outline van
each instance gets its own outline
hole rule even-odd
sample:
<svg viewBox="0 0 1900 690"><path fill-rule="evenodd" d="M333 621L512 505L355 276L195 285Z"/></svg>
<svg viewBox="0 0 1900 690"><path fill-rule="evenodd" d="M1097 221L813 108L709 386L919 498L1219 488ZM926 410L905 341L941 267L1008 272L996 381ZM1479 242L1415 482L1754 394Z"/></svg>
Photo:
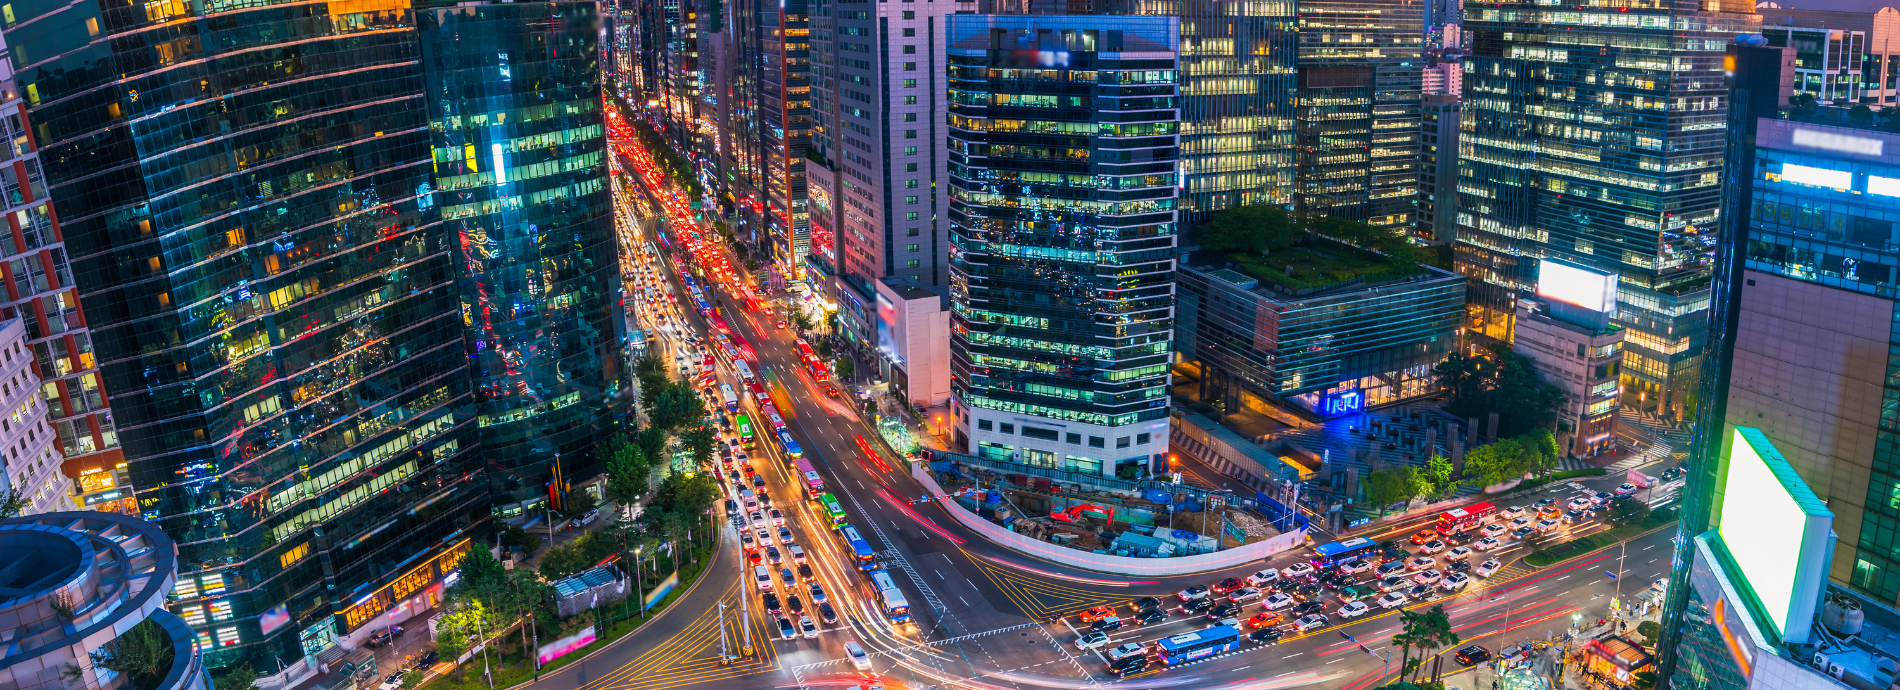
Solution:
<svg viewBox="0 0 1900 690"><path fill-rule="evenodd" d="M791 545L789 548L790 555L795 563L802 564L806 562L806 554L803 548L798 545Z"/></svg>
<svg viewBox="0 0 1900 690"><path fill-rule="evenodd" d="M773 582L770 569L765 566L761 565L754 568L756 582L762 591L770 591L773 587Z"/></svg>

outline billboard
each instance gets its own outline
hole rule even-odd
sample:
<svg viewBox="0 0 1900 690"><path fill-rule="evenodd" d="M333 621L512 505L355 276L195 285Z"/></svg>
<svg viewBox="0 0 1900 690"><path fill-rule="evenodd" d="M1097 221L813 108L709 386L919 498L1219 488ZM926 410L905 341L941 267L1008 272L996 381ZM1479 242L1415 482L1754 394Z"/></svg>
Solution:
<svg viewBox="0 0 1900 690"><path fill-rule="evenodd" d="M1720 496L1718 534L1743 586L1760 608L1771 633L1787 644L1806 642L1826 576L1826 563L1832 542L1832 514L1800 478L1791 465L1758 429L1734 426L1725 440Z"/></svg>
<svg viewBox="0 0 1900 690"><path fill-rule="evenodd" d="M560 657L583 648L597 640L595 626L590 625L573 635L561 638L537 649L539 663L544 665Z"/></svg>
<svg viewBox="0 0 1900 690"><path fill-rule="evenodd" d="M1597 312L1612 312L1617 302L1617 291L1618 279L1615 274L1582 267L1574 264L1548 259L1540 259L1537 295L1547 300L1578 306Z"/></svg>

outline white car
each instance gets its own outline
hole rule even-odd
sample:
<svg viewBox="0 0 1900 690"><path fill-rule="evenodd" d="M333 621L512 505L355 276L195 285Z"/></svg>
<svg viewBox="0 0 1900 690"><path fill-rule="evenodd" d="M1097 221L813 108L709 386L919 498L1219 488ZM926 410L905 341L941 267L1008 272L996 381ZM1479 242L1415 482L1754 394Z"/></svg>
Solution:
<svg viewBox="0 0 1900 690"><path fill-rule="evenodd" d="M1282 578L1294 578L1301 577L1312 574L1315 570L1314 567L1307 563L1297 563L1279 571Z"/></svg>
<svg viewBox="0 0 1900 690"><path fill-rule="evenodd" d="M1075 645L1078 649L1085 650L1095 649L1101 647L1109 642L1109 637L1105 633L1097 632L1092 632L1083 635L1076 640Z"/></svg>
<svg viewBox="0 0 1900 690"><path fill-rule="evenodd" d="M770 511L770 517L775 526L785 526L785 518L783 513L778 509L775 508Z"/></svg>
<svg viewBox="0 0 1900 690"><path fill-rule="evenodd" d="M1296 625L1297 630L1301 632L1305 632L1325 627L1329 622L1325 616L1317 614L1312 614L1299 619Z"/></svg>
<svg viewBox="0 0 1900 690"><path fill-rule="evenodd" d="M1279 577L1278 571L1273 569L1263 569L1249 576L1247 579L1250 584L1254 586L1264 586L1278 581Z"/></svg>
<svg viewBox="0 0 1900 690"><path fill-rule="evenodd" d="M1442 580L1443 576L1439 570L1435 569L1429 569L1421 572L1414 576L1414 580L1420 584L1429 585L1435 584Z"/></svg>
<svg viewBox="0 0 1900 690"><path fill-rule="evenodd" d="M1504 519L1520 518L1526 514L1526 509L1521 506L1512 506L1501 511L1500 514Z"/></svg>
<svg viewBox="0 0 1900 690"><path fill-rule="evenodd" d="M1592 506L1589 498L1574 498L1566 504L1567 510L1575 511L1580 510L1586 510Z"/></svg>
<svg viewBox="0 0 1900 690"><path fill-rule="evenodd" d="M1459 561L1467 559L1473 553L1473 549L1463 546L1459 546L1449 550L1444 557L1448 561Z"/></svg>
<svg viewBox="0 0 1900 690"><path fill-rule="evenodd" d="M1422 570L1434 567L1437 563L1436 559L1428 556L1422 556L1409 560L1406 565L1406 570Z"/></svg>
<svg viewBox="0 0 1900 690"><path fill-rule="evenodd" d="M1636 485L1629 483L1624 483L1614 490L1615 495L1620 496L1630 495L1635 493L1640 489Z"/></svg>
<svg viewBox="0 0 1900 690"><path fill-rule="evenodd" d="M1358 617L1370 611L1370 607L1362 601L1351 601L1337 609L1336 614L1342 618L1349 619Z"/></svg>
<svg viewBox="0 0 1900 690"><path fill-rule="evenodd" d="M1447 544L1441 540L1434 539L1420 545L1418 553L1423 554L1434 554L1446 549Z"/></svg>
<svg viewBox="0 0 1900 690"><path fill-rule="evenodd" d="M1503 534L1507 532L1507 527L1502 523L1498 522L1494 522L1485 525L1481 530L1481 534L1487 537L1495 537Z"/></svg>
<svg viewBox="0 0 1900 690"><path fill-rule="evenodd" d="M1464 573L1453 573L1448 576L1440 583L1440 587L1449 592L1456 592L1461 590L1469 584L1470 578Z"/></svg>
<svg viewBox="0 0 1900 690"><path fill-rule="evenodd" d="M1508 528L1514 531L1531 525L1533 521L1528 517L1520 517L1511 521L1508 526Z"/></svg>
<svg viewBox="0 0 1900 690"><path fill-rule="evenodd" d="M1340 572L1346 574L1355 574L1372 570L1376 566L1372 562L1362 559L1349 562L1340 566Z"/></svg>
<svg viewBox="0 0 1900 690"><path fill-rule="evenodd" d="M1128 657L1145 654L1147 650L1142 644L1135 642L1129 642L1120 645L1106 652L1105 655L1108 660L1112 662Z"/></svg>
<svg viewBox="0 0 1900 690"><path fill-rule="evenodd" d="M1407 601L1406 597L1403 593L1396 591L1386 593L1375 602L1381 609L1390 609L1403 606Z"/></svg>
<svg viewBox="0 0 1900 690"><path fill-rule="evenodd" d="M1194 585L1178 592L1177 596L1184 602L1200 599L1209 596L1209 588L1204 585Z"/></svg>
<svg viewBox="0 0 1900 690"><path fill-rule="evenodd" d="M1297 601L1290 595L1283 593L1276 593L1266 599L1263 605L1265 609L1270 611L1284 609L1292 607Z"/></svg>
<svg viewBox="0 0 1900 690"><path fill-rule="evenodd" d="M804 638L809 639L814 639L817 637L819 630L813 621L809 616L801 616L799 620L799 626Z"/></svg>
<svg viewBox="0 0 1900 690"><path fill-rule="evenodd" d="M854 640L845 643L845 651L853 666L859 670L871 670L871 660L859 643Z"/></svg>
<svg viewBox="0 0 1900 690"><path fill-rule="evenodd" d="M1476 576L1487 578L1501 568L1502 564L1497 560L1488 560L1474 568L1473 572Z"/></svg>
<svg viewBox="0 0 1900 690"><path fill-rule="evenodd" d="M1550 519L1546 519L1538 522L1534 528L1541 533L1547 533L1558 527L1561 524L1556 520Z"/></svg>
<svg viewBox="0 0 1900 690"><path fill-rule="evenodd" d="M1471 548L1477 551L1488 551L1498 547L1502 544L1497 538L1487 536L1478 540L1473 543Z"/></svg>

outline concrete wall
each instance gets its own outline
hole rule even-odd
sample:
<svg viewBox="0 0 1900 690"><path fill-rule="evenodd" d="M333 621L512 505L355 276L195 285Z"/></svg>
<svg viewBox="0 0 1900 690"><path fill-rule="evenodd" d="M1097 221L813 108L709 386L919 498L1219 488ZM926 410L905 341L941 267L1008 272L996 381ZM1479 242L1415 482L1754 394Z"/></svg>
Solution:
<svg viewBox="0 0 1900 690"><path fill-rule="evenodd" d="M1267 540L1242 547L1206 554L1172 558L1136 558L1091 553L1044 542L1013 532L971 513L955 501L947 497L922 463L913 466L913 474L957 521L986 539L1023 554L1064 565L1103 573L1139 576L1163 576L1217 570L1263 562L1270 556L1305 545L1306 535L1303 530L1288 532Z"/></svg>

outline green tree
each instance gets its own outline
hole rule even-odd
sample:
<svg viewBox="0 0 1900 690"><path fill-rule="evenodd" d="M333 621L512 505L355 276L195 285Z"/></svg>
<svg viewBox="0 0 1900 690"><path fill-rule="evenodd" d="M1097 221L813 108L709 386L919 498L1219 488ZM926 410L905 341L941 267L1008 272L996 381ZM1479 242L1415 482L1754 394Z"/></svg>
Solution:
<svg viewBox="0 0 1900 690"><path fill-rule="evenodd" d="M1633 499L1611 501L1605 516L1610 521L1618 524L1633 525L1642 525L1651 517L1651 510L1648 505L1641 501Z"/></svg>
<svg viewBox="0 0 1900 690"><path fill-rule="evenodd" d="M0 520L9 519L20 516L29 505L27 497L22 493L9 488L0 489Z"/></svg>
<svg viewBox="0 0 1900 690"><path fill-rule="evenodd" d="M842 382L848 382L853 374L855 366L850 359L839 359L833 365L833 370L838 380Z"/></svg>
<svg viewBox="0 0 1900 690"><path fill-rule="evenodd" d="M813 329L813 324L809 316L801 310L794 310L791 315L790 322L797 329L803 331Z"/></svg>
<svg viewBox="0 0 1900 690"><path fill-rule="evenodd" d="M1265 204L1256 204L1231 208L1214 215L1198 227L1195 240L1202 249L1215 253L1270 251L1292 246L1300 234L1296 224L1283 208Z"/></svg>
<svg viewBox="0 0 1900 690"><path fill-rule="evenodd" d="M607 498L625 508L632 506L648 489L651 466L643 450L638 443L638 434L624 433L617 435L608 446L612 449L605 462L607 481L604 489Z"/></svg>
<svg viewBox="0 0 1900 690"><path fill-rule="evenodd" d="M1659 623L1655 621L1644 621L1639 623L1635 630L1636 634L1640 636L1649 644L1653 645L1660 639L1661 631L1661 627Z"/></svg>
<svg viewBox="0 0 1900 690"><path fill-rule="evenodd" d="M680 437L681 444L688 451L696 466L708 466L715 450L715 445L718 441L715 430L710 426L702 424L686 431Z"/></svg>
<svg viewBox="0 0 1900 690"><path fill-rule="evenodd" d="M705 417L706 409L703 402L690 386L682 383L675 383L665 387L660 393L654 406L650 408L648 413L653 426L670 431L676 431Z"/></svg>
<svg viewBox="0 0 1900 690"><path fill-rule="evenodd" d="M520 526L511 523L503 522L497 528L502 548L509 549L520 548L526 550L531 550L538 545L536 539Z"/></svg>
<svg viewBox="0 0 1900 690"><path fill-rule="evenodd" d="M1450 496L1458 489L1461 482L1453 480L1454 466L1449 460L1434 453L1418 474L1428 481L1429 489L1428 494L1435 500L1441 500Z"/></svg>
<svg viewBox="0 0 1900 690"><path fill-rule="evenodd" d="M152 690L157 687L171 668L174 651L170 638L155 620L146 619L120 635L106 642L89 655L94 665L127 677L131 685L138 690Z"/></svg>
<svg viewBox="0 0 1900 690"><path fill-rule="evenodd" d="M1416 483L1414 479L1415 469L1408 466L1373 471L1365 477L1365 492L1368 499L1378 504L1381 518L1386 514L1388 505L1409 500L1415 496Z"/></svg>
<svg viewBox="0 0 1900 690"><path fill-rule="evenodd" d="M214 679L214 690L255 690L257 675L248 663L243 663L231 669L222 676Z"/></svg>
<svg viewBox="0 0 1900 690"><path fill-rule="evenodd" d="M586 490L577 492L570 492L567 498L565 516L571 518L578 517L599 507L599 500Z"/></svg>
<svg viewBox="0 0 1900 690"><path fill-rule="evenodd" d="M1491 412L1499 415L1499 436L1505 438L1519 436L1540 428L1547 429L1553 425L1565 399L1560 389L1538 380L1532 360L1511 351L1507 345L1492 345L1486 357L1454 354L1433 368L1452 398L1446 409L1456 416L1485 420Z"/></svg>
<svg viewBox="0 0 1900 690"><path fill-rule="evenodd" d="M1548 428L1540 428L1531 431L1517 438L1518 442L1527 449L1526 471L1539 477L1557 471L1562 455L1562 451L1553 434Z"/></svg>
<svg viewBox="0 0 1900 690"><path fill-rule="evenodd" d="M480 633L488 630L485 619L490 615L487 606L479 600L469 600L457 601L452 599L438 625L436 639L437 650L442 659L453 662L470 649ZM461 668L458 664L455 670L456 678L462 677Z"/></svg>
<svg viewBox="0 0 1900 690"><path fill-rule="evenodd" d="M1522 444L1515 439L1504 439L1468 450L1465 454L1465 477L1474 477L1483 486L1493 486L1521 478L1527 466L1527 453Z"/></svg>
<svg viewBox="0 0 1900 690"><path fill-rule="evenodd" d="M1400 644L1408 661L1412 650L1418 650L1420 659L1427 659L1439 651L1459 644L1459 638L1453 630L1448 617L1441 604L1425 611L1409 610L1401 612L1401 627L1403 632L1392 637L1393 642ZM1416 669L1412 680L1418 679ZM1420 670L1426 665L1421 663Z"/></svg>
<svg viewBox="0 0 1900 690"><path fill-rule="evenodd" d="M425 675L420 670L409 670L401 675L401 686L402 690L413 690L421 685Z"/></svg>

